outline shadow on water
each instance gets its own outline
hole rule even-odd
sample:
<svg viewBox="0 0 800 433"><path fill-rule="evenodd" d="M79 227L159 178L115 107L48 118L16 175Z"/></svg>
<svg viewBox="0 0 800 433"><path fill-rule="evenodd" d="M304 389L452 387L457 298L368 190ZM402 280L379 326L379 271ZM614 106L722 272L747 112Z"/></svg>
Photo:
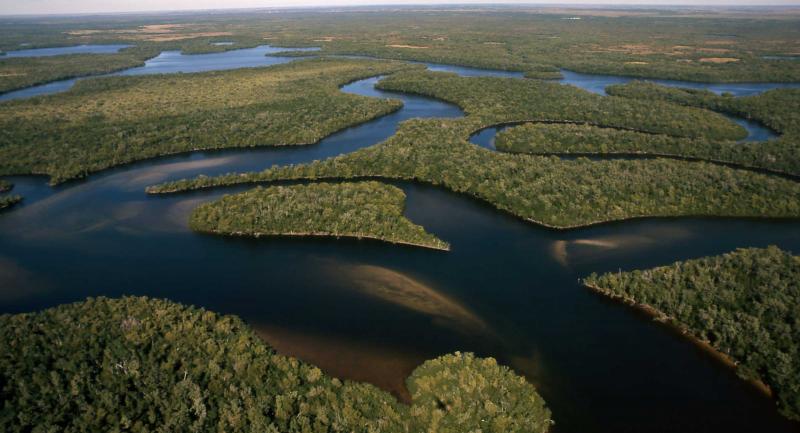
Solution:
<svg viewBox="0 0 800 433"><path fill-rule="evenodd" d="M333 135L314 146L279 149L268 148L194 153L138 163L90 176L88 180L49 189L39 178L17 177L18 191L35 197L18 209L0 216L0 311L8 313L32 311L93 296L143 295L164 298L240 316L282 351L314 363L341 377L373 382L407 399L403 381L417 364L444 353L460 350L495 357L524 375L537 386L553 411L558 432L711 432L796 431L798 427L778 415L772 402L688 341L626 307L597 296L579 285L578 279L590 273L649 267L749 246L775 245L800 253L800 224L796 221L725 219L644 219L566 231L549 230L506 215L481 202L435 187L395 181L407 194L406 216L453 245L451 252L399 247L377 242L321 239L236 239L190 233L185 222L195 205L246 187L153 197L142 192L147 184L188 176L248 170L333 156L378 142L392 135L400 121L413 117L448 117L462 115L456 107L435 100L377 91L374 77L345 86L343 90L370 96L401 98L405 104L400 111Z"/></svg>

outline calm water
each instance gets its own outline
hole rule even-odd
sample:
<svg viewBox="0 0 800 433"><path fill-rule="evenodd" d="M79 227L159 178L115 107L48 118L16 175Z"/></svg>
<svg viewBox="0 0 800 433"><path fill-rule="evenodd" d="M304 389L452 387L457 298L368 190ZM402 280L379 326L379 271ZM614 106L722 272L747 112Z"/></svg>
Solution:
<svg viewBox="0 0 800 433"><path fill-rule="evenodd" d="M319 48L283 48L264 45L252 48L233 50L218 53L191 55L185 55L178 51L166 51L153 58L146 61L145 65L102 76L121 75L140 75L170 73L185 73L232 69L250 67L268 66L297 60L297 58L268 56L266 54L289 50L294 51L315 51ZM0 94L0 101L29 98L29 97L59 93L69 90L78 79L67 79Z"/></svg>
<svg viewBox="0 0 800 433"><path fill-rule="evenodd" d="M92 175L88 180L50 188L41 177L12 177L27 202L14 210L0 215L0 312L32 311L90 296L149 295L202 306L215 311L240 315L280 350L314 362L335 375L372 382L402 395L402 378L424 360L459 349L494 356L534 382L555 414L557 432L787 432L799 429L775 413L774 404L686 340L628 308L591 293L580 286L577 279L589 273L649 267L744 247L774 245L800 252L800 222L729 219L649 219L610 224L579 230L555 231L528 224L471 199L430 186L397 183L408 195L406 215L453 245L450 253L401 247L369 241L296 239L232 239L191 233L185 224L192 207L246 187L149 197L142 189L153 183L195 175L259 169L270 165L309 161L355 150L391 137L400 121L414 117L453 117L463 114L455 106L429 99L374 90L375 77L345 86L342 90L368 96L400 98L405 104L403 110L334 135L311 147L205 152L146 161ZM370 289L378 285L385 288L379 295Z"/></svg>
<svg viewBox="0 0 800 433"><path fill-rule="evenodd" d="M730 93L736 96L750 96L774 89L785 88L800 88L800 83L703 83L674 80L652 79L596 74L585 74L562 69L563 78L558 82L576 86L594 93L605 95L605 88L610 85L623 84L636 80L643 80L666 86L712 91L717 94Z"/></svg>
<svg viewBox="0 0 800 433"><path fill-rule="evenodd" d="M63 47L46 48L26 49L9 51L5 52L5 56L0 56L0 59L4 58L21 57L38 57L62 55L73 54L110 54L119 52L120 50L132 46L124 44L109 44L105 45L82 45Z"/></svg>

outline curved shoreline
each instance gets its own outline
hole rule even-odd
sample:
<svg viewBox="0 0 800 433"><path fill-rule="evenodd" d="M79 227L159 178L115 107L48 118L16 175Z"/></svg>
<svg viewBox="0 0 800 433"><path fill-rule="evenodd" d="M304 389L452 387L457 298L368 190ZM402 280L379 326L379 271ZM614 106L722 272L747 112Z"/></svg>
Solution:
<svg viewBox="0 0 800 433"><path fill-rule="evenodd" d="M324 239L338 239L342 238L346 239L361 240L365 239L398 245L423 248L438 251L450 251L449 243L447 247L438 247L431 245L406 241L394 240L373 235L354 233L349 233L337 234L325 232L281 232L277 233L263 232L253 232L235 231L231 232L218 230L192 230L200 233L247 238L253 238L258 239L262 237L272 237L279 238L283 237L290 238L301 238L308 237Z"/></svg>
<svg viewBox="0 0 800 433"><path fill-rule="evenodd" d="M727 367L735 371L738 369L739 362L729 355L722 352L708 341L701 339L693 334L691 330L672 317L649 305L640 303L626 296L618 294L607 289L587 283L582 281L583 286L594 292L612 300L616 301L631 307L665 326L688 340L694 345ZM751 385L759 391L770 398L774 398L774 393L768 385L760 379L750 379L741 377L737 373L737 377Z"/></svg>

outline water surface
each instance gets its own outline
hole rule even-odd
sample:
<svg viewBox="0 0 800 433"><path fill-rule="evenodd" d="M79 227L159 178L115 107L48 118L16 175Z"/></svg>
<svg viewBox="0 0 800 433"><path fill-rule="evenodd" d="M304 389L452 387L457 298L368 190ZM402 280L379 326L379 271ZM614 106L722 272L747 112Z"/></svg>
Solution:
<svg viewBox="0 0 800 433"><path fill-rule="evenodd" d="M116 53L125 48L132 46L127 44L98 44L96 45L81 45L62 47L39 48L18 50L6 51L4 56L0 56L0 60L4 58L25 57L38 57L62 55L73 54L109 54Z"/></svg>
<svg viewBox="0 0 800 433"><path fill-rule="evenodd" d="M704 83L685 81L629 77L610 75L580 73L562 69L563 78L558 81L563 84L569 84L597 94L606 95L605 88L610 85L625 84L635 80L652 82L658 84L671 87L685 88L710 91L717 94L729 93L735 96L752 96L770 90L784 88L800 88L800 83Z"/></svg>
<svg viewBox="0 0 800 433"><path fill-rule="evenodd" d="M460 349L498 358L535 384L553 411L557 432L791 432L799 427L776 414L774 403L685 339L627 307L607 300L579 286L578 279L590 273L649 267L744 247L774 245L800 253L800 221L686 218L637 220L567 231L548 230L496 211L483 203L430 186L396 182L407 194L406 216L453 245L450 253L366 241L311 239L235 239L191 233L186 225L190 211L199 204L248 186L150 197L142 191L149 184L198 175L262 169L271 165L304 162L350 152L391 137L400 122L413 117L454 117L464 114L455 106L432 99L376 90L373 78L346 85L342 90L367 96L400 98L405 104L402 110L333 135L312 146L215 151L163 157L109 170L51 189L41 177L11 177L27 200L15 210L0 214L0 313L32 311L93 296L144 295L169 299L243 317L257 332L275 341L276 346L342 377L371 381L402 396L404 378L423 360ZM188 66L163 66L171 70Z"/></svg>

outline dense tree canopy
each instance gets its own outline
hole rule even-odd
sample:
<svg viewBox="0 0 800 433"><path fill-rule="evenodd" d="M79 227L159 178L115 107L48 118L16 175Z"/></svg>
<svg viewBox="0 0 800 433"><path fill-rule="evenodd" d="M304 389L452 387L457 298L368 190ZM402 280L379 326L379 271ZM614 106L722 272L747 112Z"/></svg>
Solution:
<svg viewBox="0 0 800 433"><path fill-rule="evenodd" d="M670 128L670 118L681 125L677 130L702 134L726 129L695 127L691 119L715 119L718 115L702 110L683 112L673 103L628 105L622 97L610 105L601 97L567 87L540 82L494 78L468 79L445 74L404 72L380 85L385 88L415 91L446 98L465 108L469 115L460 119L413 119L402 124L395 136L380 144L345 155L302 165L271 168L258 173L244 173L176 181L148 188L150 193L169 192L231 184L288 179L383 177L423 181L475 196L518 216L550 226L564 228L635 217L697 215L793 217L800 215L800 185L788 180L712 164L662 159L650 160L577 160L493 152L473 145L467 141L471 133L490 124L517 121L535 116L553 116L555 120L571 122L592 120L604 125L631 126L636 124L627 114L637 110L636 119L652 119L651 128ZM559 104L540 103L533 95L545 95L550 91L569 94L563 113ZM673 117L652 111L653 107L678 113ZM490 91L497 91L499 96L491 96Z"/></svg>
<svg viewBox="0 0 800 433"><path fill-rule="evenodd" d="M406 244L438 249L449 249L449 245L425 231L423 227L414 224L403 216L405 195L400 188L375 182L329 184L323 183L305 185L258 187L250 191L226 196L219 200L199 206L193 211L189 226L196 231L250 236L279 235L352 237L377 239L389 242Z"/></svg>
<svg viewBox="0 0 800 433"><path fill-rule="evenodd" d="M49 431L213 432L398 432L413 433L437 427L443 432L482 431L496 433L543 433L551 426L550 413L533 387L522 378L491 360L458 353L429 361L414 371L408 383L414 397L410 406L398 403L391 395L370 385L334 379L312 365L276 353L238 319L162 300L129 297L118 299L97 298L36 313L0 316L0 401L0 429L6 432Z"/></svg>
<svg viewBox="0 0 800 433"><path fill-rule="evenodd" d="M313 143L336 131L386 114L400 108L402 104L396 100L369 98L340 92L337 87L353 80L412 67L395 62L338 59L304 61L272 67L201 73L101 78L79 81L70 91L60 94L0 104L0 174L47 173L55 183L116 165L156 156L194 150L257 146L296 145Z"/></svg>
<svg viewBox="0 0 800 433"><path fill-rule="evenodd" d="M762 380L774 390L781 413L793 419L800 419L800 258L774 247L763 249L741 249L725 255L691 260L649 270L592 275L584 279L585 283L610 296L623 299L627 302L649 306L698 339L709 343L719 351L731 357L738 365L737 371L742 378Z"/></svg>

